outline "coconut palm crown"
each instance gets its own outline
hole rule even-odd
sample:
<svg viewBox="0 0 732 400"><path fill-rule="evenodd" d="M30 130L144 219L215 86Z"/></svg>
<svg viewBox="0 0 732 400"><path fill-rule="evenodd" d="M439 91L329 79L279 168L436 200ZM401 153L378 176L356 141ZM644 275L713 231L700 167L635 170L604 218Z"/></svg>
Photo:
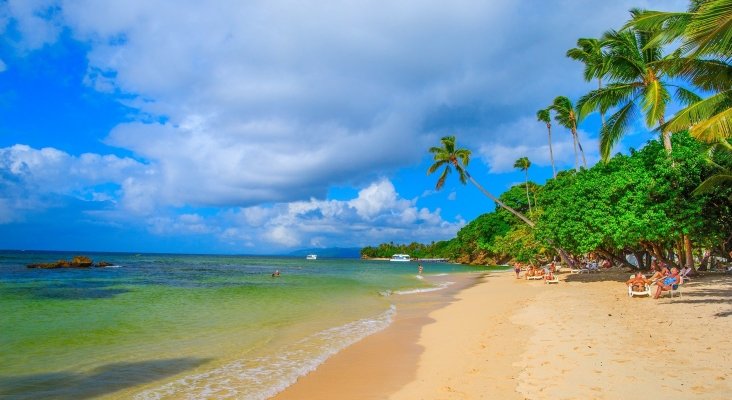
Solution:
<svg viewBox="0 0 732 400"><path fill-rule="evenodd" d="M678 76L689 80L702 89L714 93L705 99L694 103L678 112L662 129L672 132L687 129L693 137L706 142L721 142L732 137L732 67L729 63L732 59L732 0L697 0L691 2L688 12L666 12L637 9L631 10L632 18L624 28L656 32L649 45L665 45L673 43L682 43L675 52L678 56L671 64L676 67L673 72Z"/></svg>
<svg viewBox="0 0 732 400"><path fill-rule="evenodd" d="M436 189L439 190L444 186L447 176L451 173L453 167L458 172L458 176L462 184L466 184L468 179L486 196L533 228L535 223L519 212L504 203L480 185L468 172L466 168L469 163L471 154L470 150L464 149L456 148L456 140L455 136L446 136L441 139L442 147L430 147L429 152L433 154L434 163L427 169L427 174L430 175L439 169L444 168L436 184Z"/></svg>
<svg viewBox="0 0 732 400"><path fill-rule="evenodd" d="M554 162L552 145L551 134L551 121L550 108L542 109L537 112L537 121L545 123L548 131L548 139L550 156L551 166L552 164L553 177L556 178L556 170Z"/></svg>
<svg viewBox="0 0 732 400"><path fill-rule="evenodd" d="M587 163L578 135L577 130L578 124L581 120L581 115L575 107L570 99L564 96L557 96L550 107L551 110L555 111L555 119L559 124L568 129L569 129L573 137L575 156L575 168L579 171L579 165L577 153L578 147L583 161L583 166L587 169Z"/></svg>
<svg viewBox="0 0 732 400"><path fill-rule="evenodd" d="M663 126L665 122L666 107L672 97L668 89L675 88L675 97L682 104L688 104L701 100L693 92L671 83L666 69L669 65L668 60L671 56L663 56L659 46L647 46L653 36L652 32L630 30L618 31L610 30L604 34L603 39L608 49L609 66L608 77L613 82L600 89L594 90L582 97L578 103L581 117L596 109L603 113L612 108L617 108L616 112L610 116L605 126L602 127L600 135L600 152L603 160L607 160L613 147L628 130L641 111L644 113L646 125L650 128ZM671 150L670 131L661 129L661 141L669 154Z"/></svg>
<svg viewBox="0 0 732 400"><path fill-rule="evenodd" d="M525 183L526 189L527 203L529 208L529 212L531 215L531 202L529 194L528 179L528 169L530 168L531 164L530 160L526 157L522 157L517 159L514 164L514 168L519 169L525 173Z"/></svg>

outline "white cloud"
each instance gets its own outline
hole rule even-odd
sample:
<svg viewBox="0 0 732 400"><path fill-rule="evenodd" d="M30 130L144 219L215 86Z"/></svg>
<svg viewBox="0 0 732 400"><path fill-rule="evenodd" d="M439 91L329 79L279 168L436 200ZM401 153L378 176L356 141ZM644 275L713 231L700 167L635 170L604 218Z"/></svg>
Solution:
<svg viewBox="0 0 732 400"><path fill-rule="evenodd" d="M240 209L231 213L227 212L219 216L220 220L234 225L221 231L221 237L243 246L248 245L284 247L321 246L362 246L392 240L396 242L428 241L451 238L466 222L459 217L455 222L444 221L439 210L431 211L426 208L417 208L412 201L400 198L391 182L382 178L361 190L356 198L349 200L315 200L277 204L267 208L257 206Z"/></svg>
<svg viewBox="0 0 732 400"><path fill-rule="evenodd" d="M498 126L491 136L502 139L500 141L488 142L478 148L478 155L486 160L491 173L511 172L515 170L513 166L516 160L521 157L528 157L533 164L539 166L551 166L548 131L545 124L539 122L533 117L524 116L516 120ZM571 168L575 165L574 147L571 132L565 128L552 123L552 151L557 170ZM578 133L589 167L599 160L598 152L599 144L596 138L592 138L580 129ZM581 155L578 155L580 165L582 165Z"/></svg>
<svg viewBox="0 0 732 400"><path fill-rule="evenodd" d="M6 71L7 69L7 65L2 61L4 60L0 59L0 73Z"/></svg>
<svg viewBox="0 0 732 400"><path fill-rule="evenodd" d="M331 184L361 184L421 158L436 136L427 133L454 132L492 161L495 172L507 169L498 151L513 148L541 162L544 141L526 142L523 150L510 141L511 131L485 128L506 125L559 94L576 93L586 89L580 78L580 65L562 56L582 36L598 36L603 30L623 24L630 6L671 6L666 2L619 1L615 2L574 0L558 3L527 1L401 1L375 6L369 1L325 1L300 5L287 1L217 1L212 4L194 1L133 0L122 2L29 0L7 2L6 11L16 22L26 48L37 48L56 39L62 28L68 28L72 36L90 45L88 83L101 91L126 95L120 100L153 116L166 116L167 124L133 122L121 124L111 132L107 143L131 150L155 168L157 173L130 185L129 203L137 203L154 193L160 203L211 206L247 205L323 197ZM557 140L558 155L566 157L566 141ZM673 2L683 8L686 2Z"/></svg>

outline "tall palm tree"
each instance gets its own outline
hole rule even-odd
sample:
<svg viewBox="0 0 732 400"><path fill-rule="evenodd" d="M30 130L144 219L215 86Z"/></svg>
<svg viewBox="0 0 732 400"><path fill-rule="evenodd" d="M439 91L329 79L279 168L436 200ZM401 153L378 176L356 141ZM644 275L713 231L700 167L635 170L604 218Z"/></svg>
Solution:
<svg viewBox="0 0 732 400"><path fill-rule="evenodd" d="M591 38L580 38L577 42L577 47L567 51L566 56L578 61L583 62L585 66L583 75L586 82L597 79L598 85L598 89L602 89L603 77L607 75L609 68L609 60L603 49L605 44L602 40ZM605 113L601 110L601 125L605 126Z"/></svg>
<svg viewBox="0 0 732 400"><path fill-rule="evenodd" d="M531 164L530 160L526 157L522 157L517 159L514 164L514 168L521 169L525 174L525 184L526 190L527 202L529 209L529 214L532 214L530 195L529 197L528 174L528 169L530 168Z"/></svg>
<svg viewBox="0 0 732 400"><path fill-rule="evenodd" d="M447 177L452 171L453 167L458 174L458 178L462 184L466 184L468 179L486 196L533 228L536 224L519 212L508 206L485 189L471 176L467 170L471 154L470 150L456 148L456 141L455 136L446 136L441 139L442 147L430 147L429 152L433 154L434 163L428 169L427 174L429 175L444 167L444 168L437 181L436 189L439 190L443 187Z"/></svg>
<svg viewBox="0 0 732 400"><path fill-rule="evenodd" d="M551 123L550 108L548 108L537 111L537 120L545 123L548 130L548 136L550 157L551 165L552 165L553 177L556 178L556 172L553 155L551 135Z"/></svg>
<svg viewBox="0 0 732 400"><path fill-rule="evenodd" d="M587 162L578 136L577 129L578 124L581 118L580 114L574 106L570 99L564 96L557 96L550 107L551 110L555 111L555 120L561 125L570 130L573 137L575 156L575 168L579 171L579 165L577 151L578 147L582 157L584 167L587 168Z"/></svg>
<svg viewBox="0 0 732 400"><path fill-rule="evenodd" d="M695 103L677 113L664 128L672 132L689 128L690 134L701 141L716 142L732 137L732 67L729 63L732 58L732 2L728 0L696 0L691 2L688 12L665 12L635 9L631 10L632 18L625 26L639 30L656 32L651 42L652 46L674 43L682 43L675 53L680 54L677 74L692 81L696 85L705 90L714 92L711 96Z"/></svg>
<svg viewBox="0 0 732 400"><path fill-rule="evenodd" d="M668 90L674 86L676 99L684 105L700 100L694 93L670 82L666 68L669 60L673 55L663 56L659 46L647 46L653 36L653 32L630 30L619 31L610 30L604 34L603 39L607 45L609 63L608 76L613 82L600 89L594 90L582 97L578 103L582 117L593 110L606 111L614 107L618 107L617 111L609 118L606 125L601 129L600 140L600 151L603 159L607 160L613 147L627 131L638 114L639 108L645 115L645 123L650 128L657 126L661 128L661 139L667 152L671 152L670 130L664 129L666 107L672 97Z"/></svg>

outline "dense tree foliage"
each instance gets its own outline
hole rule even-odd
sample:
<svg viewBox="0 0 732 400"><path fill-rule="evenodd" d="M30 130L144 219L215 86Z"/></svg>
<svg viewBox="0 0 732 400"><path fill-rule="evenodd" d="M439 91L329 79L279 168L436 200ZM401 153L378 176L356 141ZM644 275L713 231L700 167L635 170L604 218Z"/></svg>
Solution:
<svg viewBox="0 0 732 400"><path fill-rule="evenodd" d="M631 9L631 19L620 31L610 30L600 39L579 38L577 47L568 51L568 56L585 64L584 79L598 79L598 88L583 96L576 107L567 97L558 96L548 108L537 112L537 120L546 124L549 135L551 161L551 115L573 135L576 170L558 172L542 186L531 182L515 186L496 198L476 182L467 171L470 150L456 148L454 136L442 138L443 146L430 148L435 161L429 172L445 167L437 182L438 189L443 185L448 174L454 169L462 183L471 182L497 204L495 211L480 216L462 228L454 239L429 245L386 245L364 249L363 255L387 257L394 253L406 253L420 257L446 257L465 263L502 263L508 260L541 263L561 253L564 261L592 254L629 266L626 256L634 255L640 267L646 267L653 257L671 264L694 266L694 256L703 260L702 253L732 258L732 65L732 0L692 0L687 12L666 12ZM599 132L603 162L580 170L577 149L584 156L577 134L578 127L586 113L612 113ZM643 122L660 134L659 140L650 142L640 150L611 157L613 145L637 122ZM666 108L672 101L684 107L666 122ZM528 171L528 160L518 160L515 167ZM692 90L709 96L700 98Z"/></svg>

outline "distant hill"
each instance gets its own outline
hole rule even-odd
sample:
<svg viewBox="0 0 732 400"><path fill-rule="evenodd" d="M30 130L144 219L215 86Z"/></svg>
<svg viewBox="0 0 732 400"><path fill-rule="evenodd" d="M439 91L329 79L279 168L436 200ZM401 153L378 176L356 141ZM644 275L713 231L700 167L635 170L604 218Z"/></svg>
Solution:
<svg viewBox="0 0 732 400"><path fill-rule="evenodd" d="M320 248L302 249L291 252L286 255L293 256L299 256L304 257L309 254L315 254L319 257L334 258L360 258L360 248L342 248L335 247L331 248Z"/></svg>

